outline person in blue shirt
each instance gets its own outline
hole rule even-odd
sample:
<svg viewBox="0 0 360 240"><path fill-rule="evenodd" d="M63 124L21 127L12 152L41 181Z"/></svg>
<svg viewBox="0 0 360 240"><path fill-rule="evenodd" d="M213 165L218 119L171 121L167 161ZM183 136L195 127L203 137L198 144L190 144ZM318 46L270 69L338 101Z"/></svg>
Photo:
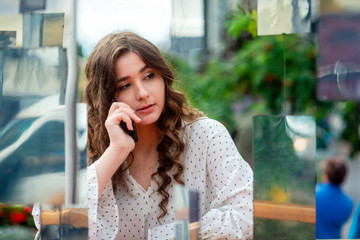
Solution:
<svg viewBox="0 0 360 240"><path fill-rule="evenodd" d="M357 207L357 208L357 209L353 217L349 233L348 238L349 239L360 239L360 201Z"/></svg>
<svg viewBox="0 0 360 240"><path fill-rule="evenodd" d="M353 207L353 203L349 196L346 195L341 188L341 184L343 183L348 171L348 168L345 160L338 156L333 156L321 162L322 178L322 183L317 184L316 189L316 239L341 239L341 230L343 225L351 216Z"/></svg>

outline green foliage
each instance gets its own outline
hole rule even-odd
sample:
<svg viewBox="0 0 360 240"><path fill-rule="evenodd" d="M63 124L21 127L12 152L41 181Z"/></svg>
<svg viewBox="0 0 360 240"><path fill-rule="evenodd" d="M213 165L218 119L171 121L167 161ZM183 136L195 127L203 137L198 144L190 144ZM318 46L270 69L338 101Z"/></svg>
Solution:
<svg viewBox="0 0 360 240"><path fill-rule="evenodd" d="M33 218L31 214L32 210L33 209L27 206L16 204L10 204L0 203L0 226L18 225L27 226L25 227L35 228L35 224Z"/></svg>
<svg viewBox="0 0 360 240"><path fill-rule="evenodd" d="M238 9L230 14L230 18L226 23L228 33L237 39L244 32L249 32L254 37L249 40L247 36L238 50L228 58L209 59L199 71L192 69L185 61L175 58L171 59L178 71L178 79L182 80L181 84L176 85L185 92L192 105L199 108L209 116L222 122L232 132L236 132L239 117L250 112L255 112L263 114L281 114L314 115L318 123L322 121L335 105L330 102L321 102L316 99L316 64L317 46L311 35L305 36L296 35L270 36L256 37L256 12L247 13L239 6ZM350 142L353 146L354 151L359 151L359 137L357 131L345 129L342 138ZM354 116L353 110L346 110L344 118L348 126L357 127L358 123ZM245 101L250 96L251 100L248 107L243 106ZM351 103L347 103L349 109L351 108Z"/></svg>
<svg viewBox="0 0 360 240"><path fill-rule="evenodd" d="M256 37L257 33L257 15L255 10L254 10L247 14L243 8L239 5L238 5L236 10L231 12L230 15L230 19L225 23L226 25L228 34L233 36L235 39L239 37L243 31L251 34L252 37Z"/></svg>
<svg viewBox="0 0 360 240"><path fill-rule="evenodd" d="M200 109L208 116L220 120L230 129L235 129L235 122L234 115L230 113L232 112L232 104L236 99L238 94L236 90L236 82L232 81L235 79L229 77L229 73L231 70L231 64L213 59L209 61L206 67L206 73L194 73L181 59L174 62L177 67L179 77L183 82L182 86L177 85L177 88L182 88L191 104Z"/></svg>
<svg viewBox="0 0 360 240"><path fill-rule="evenodd" d="M360 136L359 138L360 131L358 125L359 127L360 121L360 108L359 103L353 102L347 102L346 106L345 106L343 118L346 126L343 131L341 137L343 139L345 139L352 143L352 148L350 154L352 158L357 152L360 152Z"/></svg>
<svg viewBox="0 0 360 240"><path fill-rule="evenodd" d="M314 114L318 113L325 114L325 111L316 111L320 108L328 108L329 104L318 102L316 98L315 64L316 48L314 42L303 39L296 35L290 35L285 37L285 43L282 36L272 36L257 38L247 42L231 59L212 59L208 61L203 72L197 73L193 71L187 66L179 60L175 64L184 82L185 91L193 105L201 109L210 116L219 120L226 124L230 131L233 131L236 125L236 117L239 113L233 111L233 107L234 103L239 102L246 96L251 95L257 100L252 102L252 107L255 109L257 104L264 105L269 114L281 114L284 103L284 62L283 55L284 45L287 50L286 57L285 99L290 105L290 114Z"/></svg>
<svg viewBox="0 0 360 240"><path fill-rule="evenodd" d="M268 201L279 201L303 204L314 204L314 191L315 184L313 178L315 174L313 162L308 159L304 156L300 156L294 147L294 143L298 137L302 136L302 132L296 132L290 123L301 117L298 116L265 116L267 117L258 116L253 119L254 128L258 130L254 132L253 147L254 159L261 159L264 161L254 161L253 165L254 173L254 199ZM300 121L306 126L311 127L314 120L311 116L302 116ZM277 188L285 192L281 199L279 199L279 192L273 191ZM306 136L308 142L314 141L315 134L312 136Z"/></svg>

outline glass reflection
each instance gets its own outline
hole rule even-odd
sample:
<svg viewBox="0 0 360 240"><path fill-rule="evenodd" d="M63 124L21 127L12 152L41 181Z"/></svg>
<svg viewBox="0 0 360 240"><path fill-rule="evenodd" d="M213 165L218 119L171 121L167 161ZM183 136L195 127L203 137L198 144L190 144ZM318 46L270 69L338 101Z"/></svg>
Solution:
<svg viewBox="0 0 360 240"><path fill-rule="evenodd" d="M175 189L175 205L176 227L175 231L176 233L176 239L182 240L191 239L198 239L199 221L199 195L198 191L190 189L180 185L177 185Z"/></svg>
<svg viewBox="0 0 360 240"><path fill-rule="evenodd" d="M258 0L257 6L258 8L258 35L273 35L287 33L285 34L298 33L310 32L310 0Z"/></svg>
<svg viewBox="0 0 360 240"><path fill-rule="evenodd" d="M62 48L54 47L52 48L18 49L9 48L4 50L4 58L2 67L3 71L3 94L12 95L25 94L21 97L31 96L30 95L44 96L54 94L60 91L61 86L63 86L66 79L67 68L66 65L66 50Z"/></svg>
<svg viewBox="0 0 360 240"><path fill-rule="evenodd" d="M64 135L65 109L64 102L68 71L67 54L75 40L70 45L69 36L75 36L71 31L75 17L72 13L73 5L73 0L60 1L40 0L18 0L16 1L0 1L0 186L0 202L4 202L11 206L31 206L37 202L32 209L36 212L41 212L40 206L47 210L55 206L59 209L64 208L58 215L63 221L49 223L45 217L43 222L40 217L34 218L37 229L41 226L43 239L87 239L87 211L86 166L87 112L85 104L77 104L76 109L76 137L79 157L77 178L72 185L77 187L78 206L64 206L65 184L65 142ZM49 226L54 226L59 230L58 235L51 235L47 230ZM20 232L18 227L10 226L13 235L11 239L15 239ZM6 230L0 225L0 238ZM31 234L36 229L28 223L27 227L31 229ZM81 224L76 220L81 215Z"/></svg>
<svg viewBox="0 0 360 240"><path fill-rule="evenodd" d="M41 14L35 13L27 13L23 15L23 37L24 35L23 44L24 48L32 48L50 46L62 46L63 44L64 14L64 13Z"/></svg>
<svg viewBox="0 0 360 240"><path fill-rule="evenodd" d="M3 86L3 69L2 65L3 67L4 57L4 52L1 48L0 51L0 112L2 107ZM1 120L0 122L0 127L1 125Z"/></svg>
<svg viewBox="0 0 360 240"><path fill-rule="evenodd" d="M317 73L318 77L317 92L317 97L321 100L328 100L332 101L343 100L360 100L360 27L358 23L360 20L360 14L343 14L330 14L321 16L319 19L318 35L319 39L319 51L317 63Z"/></svg>
<svg viewBox="0 0 360 240"><path fill-rule="evenodd" d="M46 1L44 0L21 0L20 3L20 11L21 13L33 11L38 10L44 10L45 8Z"/></svg>
<svg viewBox="0 0 360 240"><path fill-rule="evenodd" d="M19 2L17 1L0 1L0 14L17 14L19 11Z"/></svg>
<svg viewBox="0 0 360 240"><path fill-rule="evenodd" d="M16 45L16 31L0 31L0 47L2 48L11 47L15 47Z"/></svg>
<svg viewBox="0 0 360 240"><path fill-rule="evenodd" d="M35 233L36 235L36 230L31 212L32 212L32 206L7 204L0 203L0 239L12 239L10 240L17 239L34 239Z"/></svg>
<svg viewBox="0 0 360 240"><path fill-rule="evenodd" d="M309 236L314 239L315 231L314 221L315 213L315 162L316 152L315 131L316 127L314 118L310 116L258 116L253 118L254 130L254 187L255 221L254 229L255 239L261 239L265 236L270 239L290 239L289 233L293 232L305 239ZM279 209L272 214L270 208ZM261 211L261 218L256 215ZM285 231L285 235L280 234ZM281 236L287 236L283 238Z"/></svg>
<svg viewBox="0 0 360 240"><path fill-rule="evenodd" d="M64 196L64 105L58 105L59 95L53 95L37 102L29 107L21 111L7 124L3 128L0 132L0 183L2 187L0 193L0 202L14 202L28 204L39 201L51 204L59 204L63 202ZM80 167L85 168L86 164L86 106L81 104L78 108L79 117L83 120L78 122L78 129L79 145L82 158Z"/></svg>
<svg viewBox="0 0 360 240"><path fill-rule="evenodd" d="M51 239L88 239L88 234L87 227L88 229L87 212L87 208L67 208L57 207L41 211L42 226L42 230L40 235L42 240Z"/></svg>
<svg viewBox="0 0 360 240"><path fill-rule="evenodd" d="M64 17L64 13L55 13L53 14L44 14L43 27L43 35L42 33L43 38L42 42L42 46L62 46L63 44L63 35Z"/></svg>

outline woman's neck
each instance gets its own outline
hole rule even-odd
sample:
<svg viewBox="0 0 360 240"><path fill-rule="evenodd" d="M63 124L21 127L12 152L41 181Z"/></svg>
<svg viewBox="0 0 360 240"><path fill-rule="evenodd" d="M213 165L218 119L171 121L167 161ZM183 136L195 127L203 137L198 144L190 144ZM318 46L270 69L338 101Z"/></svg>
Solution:
<svg viewBox="0 0 360 240"><path fill-rule="evenodd" d="M133 178L146 190L147 190L150 184L152 174L156 171L156 167L158 163L159 158L159 154L157 150L158 145L162 139L163 135L157 126L155 124L150 126L149 125L143 126L137 126L138 140L133 151L133 161L129 168L130 173Z"/></svg>
<svg viewBox="0 0 360 240"><path fill-rule="evenodd" d="M156 148L161 141L163 137L163 134L157 126L156 124L151 124L153 125L148 125L144 126L140 125L137 126L138 141L135 146L134 152L150 152L156 150Z"/></svg>

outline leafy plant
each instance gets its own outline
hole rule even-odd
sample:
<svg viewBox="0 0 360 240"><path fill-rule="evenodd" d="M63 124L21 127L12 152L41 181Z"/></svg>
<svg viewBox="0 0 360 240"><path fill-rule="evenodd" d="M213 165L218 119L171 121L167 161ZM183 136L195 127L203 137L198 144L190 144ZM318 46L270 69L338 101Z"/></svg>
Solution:
<svg viewBox="0 0 360 240"><path fill-rule="evenodd" d="M234 38L238 38L243 32L248 33L250 33L252 37L256 37L257 33L257 15L255 10L253 10L249 13L247 14L243 8L239 5L238 4L237 9L238 10L233 11L229 14L230 18L226 23L227 30L228 34L233 36Z"/></svg>
<svg viewBox="0 0 360 240"><path fill-rule="evenodd" d="M30 207L16 204L8 204L0 203L0 226L19 225L27 226L28 227L35 228L35 226L33 218L31 214L32 210Z"/></svg>
<svg viewBox="0 0 360 240"><path fill-rule="evenodd" d="M360 131L359 127L360 121L360 107L359 103L349 101L346 105L344 110L344 114L343 116L346 127L345 127L343 132L342 133L340 138L345 139L351 143L352 147L350 154L351 158L352 156L353 158L356 153L360 152Z"/></svg>
<svg viewBox="0 0 360 240"><path fill-rule="evenodd" d="M264 105L269 114L283 114L284 103L290 106L288 114L315 114L318 119L322 118L331 104L317 101L316 96L315 65L316 47L313 41L294 35L288 35L284 41L283 36L272 36L257 38L250 40L229 59L210 59L207 63L204 71L196 73L182 63L180 67L176 66L184 83L185 90L191 102L210 116L222 121L232 131L236 130L236 117L242 112L235 112L246 110L241 106L236 108L236 103L241 103L248 96L252 96L251 107L256 109L256 105ZM286 64L286 77L284 81L284 59ZM287 50L286 59L283 58L284 46Z"/></svg>
<svg viewBox="0 0 360 240"><path fill-rule="evenodd" d="M263 114L281 114L314 115L318 124L322 124L336 103L318 101L316 95L316 65L317 45L312 35L304 36L297 35L269 36L256 37L256 12L246 13L240 6L236 11L232 12L229 19L226 23L228 33L235 38L243 38L241 47L231 54L224 54L224 56L232 56L227 58L212 58L207 61L201 71L195 71L183 60L174 58L172 60L179 73L179 77L183 82L182 88L186 93L191 103L202 110L208 115L224 123L233 134L237 131L238 117L260 108ZM358 131L354 130L358 125L354 103L347 102L344 113L344 119L348 127L341 136L344 140L349 141L353 147L352 156L360 150ZM243 32L250 32L252 37L244 36Z"/></svg>

